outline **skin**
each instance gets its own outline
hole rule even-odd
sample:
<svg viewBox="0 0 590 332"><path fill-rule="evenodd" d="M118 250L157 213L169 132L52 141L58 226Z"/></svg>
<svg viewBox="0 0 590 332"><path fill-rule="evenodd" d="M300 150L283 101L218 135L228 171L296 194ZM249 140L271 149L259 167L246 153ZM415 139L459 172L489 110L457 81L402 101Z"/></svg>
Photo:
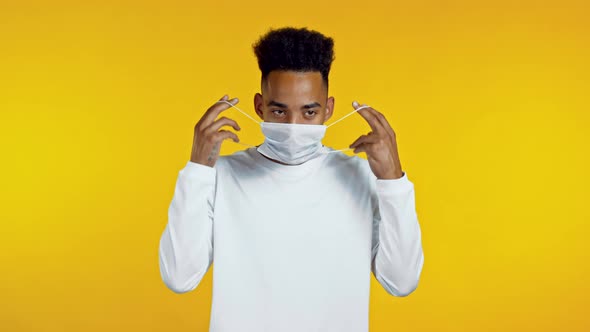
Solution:
<svg viewBox="0 0 590 332"><path fill-rule="evenodd" d="M334 97L328 97L328 92L323 80L320 72L271 71L268 75L266 81L261 83L262 94L256 93L254 97L254 106L257 114L263 121L296 124L313 124L320 125L327 121L333 114L334 102Z"/></svg>
<svg viewBox="0 0 590 332"><path fill-rule="evenodd" d="M302 72L277 70L269 73L266 81L261 84L262 94L256 93L254 97L254 106L257 114L263 121L298 124L323 124L332 116L335 102L334 97L328 97L328 89L324 83L320 72ZM356 112L366 120L372 130L367 135L362 135L349 146L354 149L354 153L365 152L372 171L378 179L398 179L404 175L399 158L395 133L383 114L371 107L367 107ZM220 145L224 139L240 140L235 133L221 128L229 125L238 132L240 128L235 120L225 117L217 118L225 110L232 108L228 104L215 102L205 113L195 126L191 158L193 162L213 167L219 156ZM234 105L239 102L238 98L229 99L225 94L220 100L227 101ZM359 105L355 100L352 105L354 109L366 104Z"/></svg>

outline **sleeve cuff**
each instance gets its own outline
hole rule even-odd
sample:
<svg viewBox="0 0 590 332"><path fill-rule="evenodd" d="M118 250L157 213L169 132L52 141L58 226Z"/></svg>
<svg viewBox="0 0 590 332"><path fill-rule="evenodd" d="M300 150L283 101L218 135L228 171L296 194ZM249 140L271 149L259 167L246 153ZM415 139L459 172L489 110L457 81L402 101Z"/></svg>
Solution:
<svg viewBox="0 0 590 332"><path fill-rule="evenodd" d="M395 179L376 179L376 189L378 194L383 195L394 194L407 193L413 189L413 183L408 179L406 171L405 173L404 171L402 177Z"/></svg>
<svg viewBox="0 0 590 332"><path fill-rule="evenodd" d="M215 181L216 169L212 167L193 162L189 160L186 164L183 169L180 170L180 174L187 177L192 178L197 178L205 180Z"/></svg>

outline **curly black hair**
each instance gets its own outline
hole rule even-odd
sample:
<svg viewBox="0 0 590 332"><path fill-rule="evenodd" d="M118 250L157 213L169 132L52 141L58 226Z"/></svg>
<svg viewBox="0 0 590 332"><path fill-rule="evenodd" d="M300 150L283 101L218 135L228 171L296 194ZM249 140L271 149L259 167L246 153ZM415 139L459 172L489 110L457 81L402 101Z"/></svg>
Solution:
<svg viewBox="0 0 590 332"><path fill-rule="evenodd" d="M328 77L332 62L335 58L333 49L334 45L333 39L324 35L319 32L305 28L284 27L277 29L271 29L252 45L253 49L258 61L258 65L262 73L262 82L265 82L267 75L274 70L313 71L319 71L327 88L328 84Z"/></svg>

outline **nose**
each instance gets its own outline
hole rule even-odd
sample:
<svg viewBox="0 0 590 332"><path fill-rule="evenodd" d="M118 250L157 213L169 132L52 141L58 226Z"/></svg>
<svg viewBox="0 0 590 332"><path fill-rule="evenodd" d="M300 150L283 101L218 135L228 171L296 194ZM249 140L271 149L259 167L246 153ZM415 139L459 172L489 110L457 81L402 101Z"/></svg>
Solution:
<svg viewBox="0 0 590 332"><path fill-rule="evenodd" d="M296 124L298 123L298 119L296 115L292 113L294 113L295 112L290 112L287 119L287 123L292 124Z"/></svg>

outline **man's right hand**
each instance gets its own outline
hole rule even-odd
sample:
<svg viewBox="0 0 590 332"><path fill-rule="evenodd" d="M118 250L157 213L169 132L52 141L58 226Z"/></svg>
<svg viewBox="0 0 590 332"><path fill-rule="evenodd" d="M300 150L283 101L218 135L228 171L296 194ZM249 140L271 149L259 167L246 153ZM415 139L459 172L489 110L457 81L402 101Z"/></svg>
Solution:
<svg viewBox="0 0 590 332"><path fill-rule="evenodd" d="M226 139L232 139L236 142L240 142L236 134L230 131L221 129L224 126L230 126L239 131L240 128L236 121L226 117L222 117L216 120L216 119L221 112L231 107L231 106L224 102L216 102L208 109L199 121L194 128L194 135L191 156L191 161L197 163L208 166L213 167L219 156L220 148L222 141ZM228 102L235 106L239 102L238 98L234 98ZM219 101L228 101L229 97L225 94Z"/></svg>

